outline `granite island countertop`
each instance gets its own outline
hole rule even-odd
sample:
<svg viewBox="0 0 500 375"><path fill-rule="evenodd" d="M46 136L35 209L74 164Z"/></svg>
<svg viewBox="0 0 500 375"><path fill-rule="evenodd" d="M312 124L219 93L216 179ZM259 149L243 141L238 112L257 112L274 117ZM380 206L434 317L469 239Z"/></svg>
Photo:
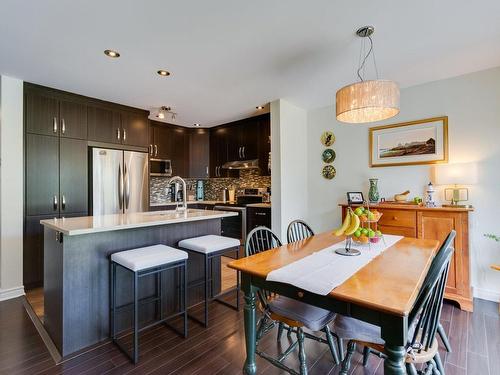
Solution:
<svg viewBox="0 0 500 375"><path fill-rule="evenodd" d="M117 214L68 218L60 218L40 220L40 224L69 236L111 231L163 225L196 221L215 219L232 216L237 216L237 212L225 211L219 211L192 209L189 209L185 212L172 210L166 211L138 212L134 213Z"/></svg>

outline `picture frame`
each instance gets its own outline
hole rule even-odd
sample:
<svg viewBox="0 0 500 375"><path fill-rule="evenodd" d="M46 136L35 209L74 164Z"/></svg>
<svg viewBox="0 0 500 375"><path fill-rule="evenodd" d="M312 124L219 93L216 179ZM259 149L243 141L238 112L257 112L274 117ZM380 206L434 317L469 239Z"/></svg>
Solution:
<svg viewBox="0 0 500 375"><path fill-rule="evenodd" d="M448 162L448 116L441 116L413 121L375 127L369 128L369 167L405 166L412 165L435 164Z"/></svg>
<svg viewBox="0 0 500 375"><path fill-rule="evenodd" d="M363 204L364 202L363 192L347 192L347 200L349 204Z"/></svg>

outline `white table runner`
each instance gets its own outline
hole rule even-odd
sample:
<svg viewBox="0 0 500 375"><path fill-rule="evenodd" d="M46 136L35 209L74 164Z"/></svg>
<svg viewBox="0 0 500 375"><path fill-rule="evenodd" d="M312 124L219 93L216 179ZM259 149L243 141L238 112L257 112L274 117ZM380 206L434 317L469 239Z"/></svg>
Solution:
<svg viewBox="0 0 500 375"><path fill-rule="evenodd" d="M340 242L276 270L270 272L265 280L290 284L307 291L321 295L326 295L336 287L340 285L382 252L403 238L402 236L388 235L384 235L385 244L383 240L376 244L371 244L370 249L367 245L361 246L357 246L353 243L352 247L360 250L362 255L356 256L343 256L335 253L335 249L345 247L345 241Z"/></svg>

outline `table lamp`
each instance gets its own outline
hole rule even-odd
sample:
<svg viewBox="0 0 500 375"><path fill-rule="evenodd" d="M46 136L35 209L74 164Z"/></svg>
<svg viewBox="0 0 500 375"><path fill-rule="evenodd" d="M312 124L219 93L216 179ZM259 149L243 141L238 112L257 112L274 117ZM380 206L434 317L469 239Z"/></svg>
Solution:
<svg viewBox="0 0 500 375"><path fill-rule="evenodd" d="M462 186L467 185L472 185L477 183L477 163L458 163L456 164L448 164L436 165L434 168L434 180L436 185L451 185L454 187L445 188L445 200L450 202L447 204L443 204L443 207L462 208L472 208L472 206L467 204L458 204L469 200L469 189Z"/></svg>

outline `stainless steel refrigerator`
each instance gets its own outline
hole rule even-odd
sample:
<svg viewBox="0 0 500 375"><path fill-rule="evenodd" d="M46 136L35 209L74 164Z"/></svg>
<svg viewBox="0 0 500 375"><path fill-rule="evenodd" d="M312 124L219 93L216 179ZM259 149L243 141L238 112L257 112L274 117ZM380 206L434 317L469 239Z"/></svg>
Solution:
<svg viewBox="0 0 500 375"><path fill-rule="evenodd" d="M147 211L148 201L148 153L98 148L92 148L92 212L94 216L99 215Z"/></svg>

